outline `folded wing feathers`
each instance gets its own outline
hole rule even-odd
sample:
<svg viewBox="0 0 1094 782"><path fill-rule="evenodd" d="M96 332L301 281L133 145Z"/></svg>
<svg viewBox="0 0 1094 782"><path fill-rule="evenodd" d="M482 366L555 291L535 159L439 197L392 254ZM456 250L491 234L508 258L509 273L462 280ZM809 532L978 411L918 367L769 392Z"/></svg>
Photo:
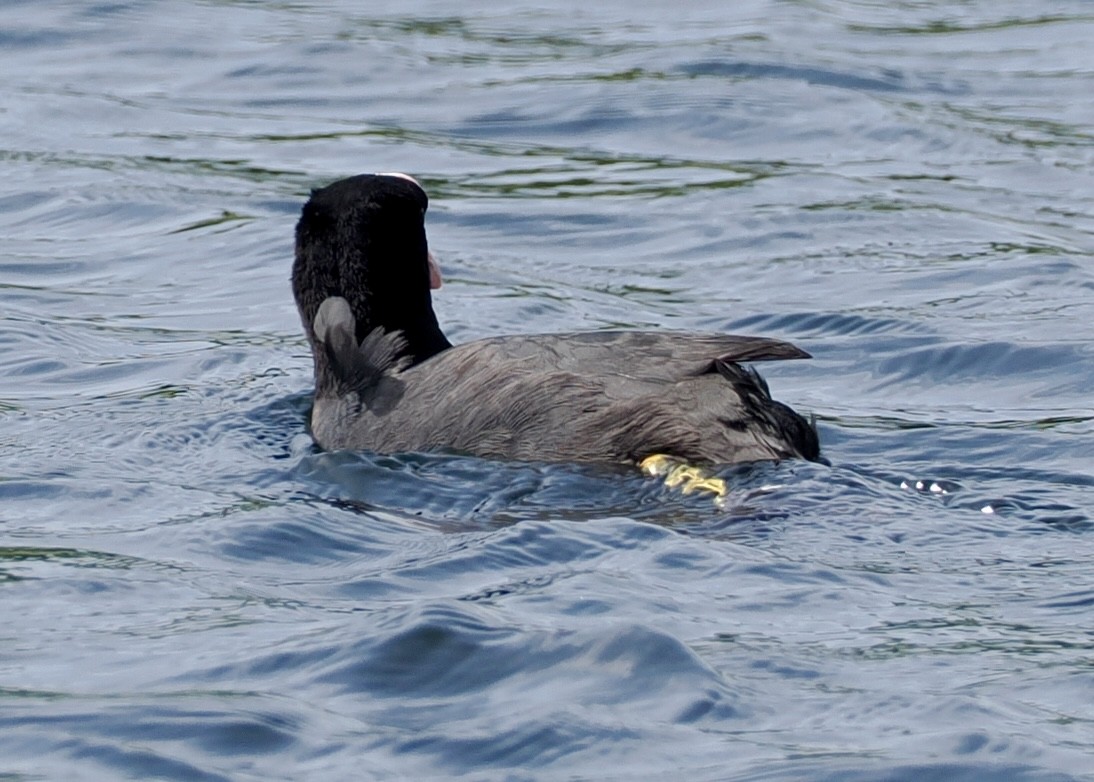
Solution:
<svg viewBox="0 0 1094 782"><path fill-rule="evenodd" d="M811 358L810 354L790 343L784 341L758 337L753 338L735 338L741 341L732 348L717 357L718 361L729 362L802 359Z"/></svg>
<svg viewBox="0 0 1094 782"><path fill-rule="evenodd" d="M370 332L358 347L355 335L355 320L348 303L341 297L327 297L319 307L314 322L315 339L323 346L332 380L336 383L338 394L353 392L364 394L376 386L384 375L396 373L406 368L411 361L408 357L401 355L407 344L399 332L388 333L379 327Z"/></svg>

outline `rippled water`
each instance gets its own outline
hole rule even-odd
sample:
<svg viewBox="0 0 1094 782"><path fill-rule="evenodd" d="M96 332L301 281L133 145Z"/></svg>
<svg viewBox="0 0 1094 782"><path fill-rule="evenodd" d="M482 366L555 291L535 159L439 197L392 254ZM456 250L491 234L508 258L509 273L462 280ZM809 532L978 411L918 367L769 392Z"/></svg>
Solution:
<svg viewBox="0 0 1094 782"><path fill-rule="evenodd" d="M796 2L589 4L551 0L471 8L466 3L164 2L7 3L0 7L0 238L0 776L4 779L317 779L1094 780L1094 412L1094 112L1088 2ZM817 417L828 465L792 463L731 467L728 507L674 493L625 468L495 463L449 456L317 453L305 432L311 366L287 285L294 219L310 187L372 169L414 172L433 195L428 228L448 281L435 303L453 340L510 332L661 326L770 334L795 341L816 359L763 368L776 396Z"/></svg>

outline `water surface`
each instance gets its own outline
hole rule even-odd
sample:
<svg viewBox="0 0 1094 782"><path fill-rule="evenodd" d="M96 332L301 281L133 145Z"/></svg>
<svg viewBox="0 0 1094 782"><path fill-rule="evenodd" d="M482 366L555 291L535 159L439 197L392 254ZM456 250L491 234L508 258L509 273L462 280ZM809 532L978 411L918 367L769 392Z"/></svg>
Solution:
<svg viewBox="0 0 1094 782"><path fill-rule="evenodd" d="M469 9L466 3L8 2L0 12L0 160L0 591L0 775L7 779L308 779L1077 780L1094 778L1094 538L1094 367L1094 103L1089 99L1094 15L1086 2L797 2L589 4L550 0ZM502 333L643 326L759 333L793 340L816 358L762 368L777 397L816 416L828 465L785 462L722 469L733 489L726 507L668 490L623 467L491 463L457 456L319 453L306 434L311 364L288 288L294 220L311 187L374 169L411 171L431 192L430 241L447 275L435 308L455 341Z"/></svg>

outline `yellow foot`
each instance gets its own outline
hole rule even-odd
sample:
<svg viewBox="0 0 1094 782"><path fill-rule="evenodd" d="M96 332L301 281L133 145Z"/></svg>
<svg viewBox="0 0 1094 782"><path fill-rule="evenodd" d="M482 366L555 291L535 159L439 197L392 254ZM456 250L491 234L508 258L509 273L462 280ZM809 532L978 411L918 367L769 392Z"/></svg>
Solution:
<svg viewBox="0 0 1094 782"><path fill-rule="evenodd" d="M644 474L654 477L662 477L666 486L672 488L680 487L684 495L695 491L707 491L719 498L724 497L728 491L724 479L708 476L698 467L690 465L678 458L662 454L656 454L644 458L639 465Z"/></svg>

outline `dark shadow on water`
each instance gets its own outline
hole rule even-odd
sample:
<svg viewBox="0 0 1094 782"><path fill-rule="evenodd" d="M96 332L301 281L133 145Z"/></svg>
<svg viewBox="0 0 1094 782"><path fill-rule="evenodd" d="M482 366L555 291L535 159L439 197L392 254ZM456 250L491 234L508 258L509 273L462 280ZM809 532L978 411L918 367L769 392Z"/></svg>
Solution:
<svg viewBox="0 0 1094 782"><path fill-rule="evenodd" d="M801 65L786 65L771 63L713 60L704 60L680 66L679 70L690 77L717 77L754 80L761 79L777 79L799 81L812 85L882 93L899 93L921 91L950 95L959 95L969 92L967 87L909 78L908 74L895 69L878 70L875 75L869 75Z"/></svg>
<svg viewBox="0 0 1094 782"><path fill-rule="evenodd" d="M705 492L683 493L643 474L634 466L499 462L448 454L411 454L388 456L359 452L306 454L297 465L293 476L302 483L304 492L339 507L367 513L380 510L396 512L450 531L497 528L525 521L577 520L583 522L615 516L661 525L686 533L714 534L748 522L762 523L782 516L777 494L791 491L799 477L820 475L828 468L804 462L762 463L724 467L711 472L726 481L730 491L722 501Z"/></svg>

